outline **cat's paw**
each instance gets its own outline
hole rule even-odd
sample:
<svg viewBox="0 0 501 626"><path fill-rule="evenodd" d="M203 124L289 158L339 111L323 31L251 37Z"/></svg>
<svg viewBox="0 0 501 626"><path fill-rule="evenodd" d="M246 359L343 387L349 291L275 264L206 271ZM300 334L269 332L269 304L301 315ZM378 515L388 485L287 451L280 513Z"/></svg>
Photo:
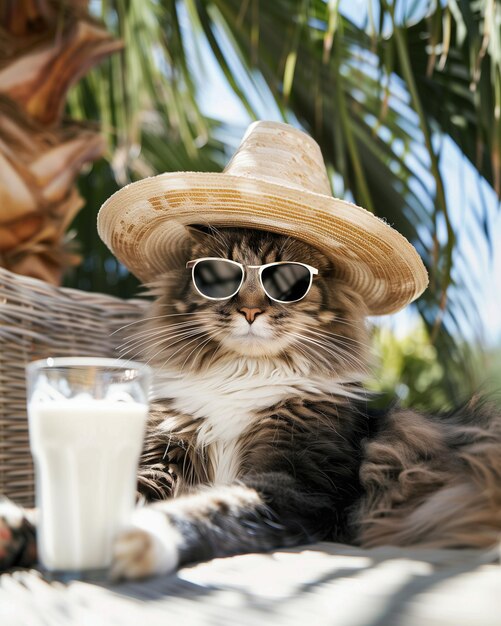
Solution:
<svg viewBox="0 0 501 626"><path fill-rule="evenodd" d="M34 564L36 560L36 551L35 530L31 521L26 516L28 512L16 505L6 498L0 498L0 571L5 570L13 566L28 566Z"/></svg>
<svg viewBox="0 0 501 626"><path fill-rule="evenodd" d="M170 524L166 514L162 511L149 506L136 509L130 525L119 533L114 544L112 566L110 570L110 576L112 580L126 579L130 580L171 573L179 566L179 549L182 539L180 533Z"/></svg>

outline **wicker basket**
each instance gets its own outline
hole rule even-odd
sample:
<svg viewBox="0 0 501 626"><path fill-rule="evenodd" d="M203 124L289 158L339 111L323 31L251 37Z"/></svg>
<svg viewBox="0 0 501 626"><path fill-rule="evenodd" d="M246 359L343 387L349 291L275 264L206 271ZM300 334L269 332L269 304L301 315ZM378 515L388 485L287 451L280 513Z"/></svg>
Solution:
<svg viewBox="0 0 501 626"><path fill-rule="evenodd" d="M51 286L41 281L16 275L0 267L0 494L6 495L22 505L32 506L34 502L34 478L32 461L29 448L25 385L25 365L32 360L52 356L116 356L116 347L123 342L127 329L119 330L125 325L139 318L146 305L146 301L134 300L124 301L110 296Z"/></svg>

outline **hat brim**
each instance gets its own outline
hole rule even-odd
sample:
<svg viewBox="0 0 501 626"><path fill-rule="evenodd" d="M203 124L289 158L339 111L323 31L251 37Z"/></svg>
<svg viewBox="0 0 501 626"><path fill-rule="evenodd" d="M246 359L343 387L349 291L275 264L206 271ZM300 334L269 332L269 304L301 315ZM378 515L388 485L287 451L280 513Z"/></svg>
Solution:
<svg viewBox="0 0 501 626"><path fill-rule="evenodd" d="M119 190L104 203L98 215L98 231L102 239L118 259L143 282L150 282L166 270L184 267L192 243L186 225L200 224L218 227L244 227L269 231L292 236L318 249L332 260L338 274L362 295L371 316L396 312L418 297L428 285L427 272L416 250L401 234L368 211L351 203L328 196L256 179L220 173L177 172L163 174L133 183Z"/></svg>

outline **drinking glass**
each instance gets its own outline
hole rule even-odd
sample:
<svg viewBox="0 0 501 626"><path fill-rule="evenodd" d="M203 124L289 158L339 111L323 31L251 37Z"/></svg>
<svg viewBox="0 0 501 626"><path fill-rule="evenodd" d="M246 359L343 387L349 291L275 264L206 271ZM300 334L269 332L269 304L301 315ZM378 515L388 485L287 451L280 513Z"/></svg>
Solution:
<svg viewBox="0 0 501 626"><path fill-rule="evenodd" d="M35 469L36 503L38 511L37 540L40 564L47 570L61 574L103 571L111 564L113 538L129 517L135 504L137 467L143 442L148 409L148 391L151 375L148 367L136 362L85 357L51 358L30 363L27 367L27 391L30 443Z"/></svg>

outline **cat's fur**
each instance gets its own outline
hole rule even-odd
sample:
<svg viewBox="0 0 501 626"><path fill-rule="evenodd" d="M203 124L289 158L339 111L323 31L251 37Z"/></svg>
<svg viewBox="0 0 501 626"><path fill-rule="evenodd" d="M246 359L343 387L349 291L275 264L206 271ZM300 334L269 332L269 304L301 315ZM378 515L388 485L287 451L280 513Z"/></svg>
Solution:
<svg viewBox="0 0 501 626"><path fill-rule="evenodd" d="M287 306L270 301L260 288L256 271L249 270L239 295L217 303L201 297L192 286L189 270L181 269L161 277L151 289L157 299L141 331L136 331L123 349L126 356L142 354L159 371L139 475L139 492L149 505L139 508L130 529L120 536L115 547L114 576L132 578L171 571L183 563L250 551L259 551L325 539L371 546L387 544L447 547L484 547L497 541L501 532L501 416L477 401L452 414L435 418L395 408L377 414L367 409L363 387L368 357L365 307L361 298L337 274L335 265L316 250L296 240L264 232L234 229L194 229L192 259L213 255L236 260L248 266L281 260L304 261L320 270L306 299ZM262 309L251 326L240 311L242 307Z"/></svg>

